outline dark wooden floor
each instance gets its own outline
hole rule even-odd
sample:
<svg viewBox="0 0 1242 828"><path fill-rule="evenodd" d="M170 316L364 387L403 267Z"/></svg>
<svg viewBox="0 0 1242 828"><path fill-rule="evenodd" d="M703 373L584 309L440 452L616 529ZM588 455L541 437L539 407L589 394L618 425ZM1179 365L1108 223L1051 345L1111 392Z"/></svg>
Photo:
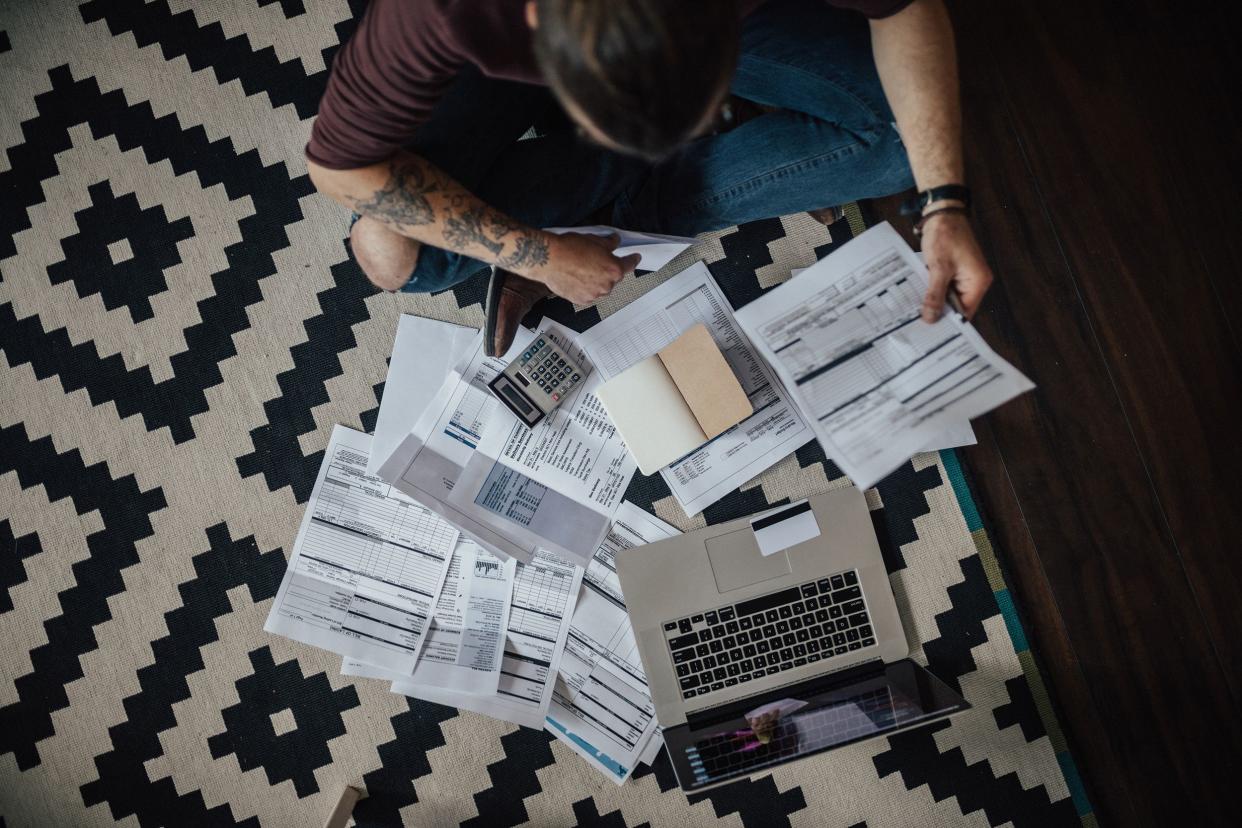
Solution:
<svg viewBox="0 0 1242 828"><path fill-rule="evenodd" d="M979 444L964 454L1055 695L1060 714L1101 822L1113 825L1199 825L1235 822L1242 780L1242 225L1242 86L1238 82L1242 35L1230 18L1231 4L1152 2L959 1L951 3L962 69L969 175L975 193L977 229L999 279L977 324L990 342L1038 383L1038 390L978 423Z"/></svg>

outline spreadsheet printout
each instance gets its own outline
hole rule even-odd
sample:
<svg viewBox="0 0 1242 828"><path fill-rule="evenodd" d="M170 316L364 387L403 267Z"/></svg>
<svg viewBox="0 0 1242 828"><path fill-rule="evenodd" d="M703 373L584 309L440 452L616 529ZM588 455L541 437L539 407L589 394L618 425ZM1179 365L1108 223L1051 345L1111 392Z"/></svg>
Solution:
<svg viewBox="0 0 1242 828"><path fill-rule="evenodd" d="M736 317L799 399L826 453L861 488L870 487L951 426L979 415L1034 387L1030 381L991 350L969 323L952 311L933 324L921 321L920 311L927 284L926 267L888 223L875 226L806 270L743 308Z"/></svg>
<svg viewBox="0 0 1242 828"><path fill-rule="evenodd" d="M459 531L432 511L405 496L377 477L366 474L371 437L336 425L306 509L282 583L265 624L266 631L408 674L414 669L432 610L440 594Z"/></svg>
<svg viewBox="0 0 1242 828"><path fill-rule="evenodd" d="M632 548L679 534L676 529L625 500L618 509L612 527L585 571L580 596L572 617L567 645L559 667L560 675L544 727L619 786L626 781L635 767L654 751L649 749L651 740L661 743L654 709L616 572L615 557Z"/></svg>
<svg viewBox="0 0 1242 828"><path fill-rule="evenodd" d="M814 438L814 433L771 368L764 363L735 319L733 311L705 265L699 261L578 336L579 343L604 381L658 352L696 324L704 323L752 404L755 413L693 452L661 470L661 474L687 515L696 514Z"/></svg>
<svg viewBox="0 0 1242 828"><path fill-rule="evenodd" d="M584 570L540 549L529 564L517 563L498 688L495 693L479 695L414 684L407 677L397 676L356 659L343 659L342 674L390 680L392 692L475 712L528 727L541 728L551 702L557 673Z"/></svg>

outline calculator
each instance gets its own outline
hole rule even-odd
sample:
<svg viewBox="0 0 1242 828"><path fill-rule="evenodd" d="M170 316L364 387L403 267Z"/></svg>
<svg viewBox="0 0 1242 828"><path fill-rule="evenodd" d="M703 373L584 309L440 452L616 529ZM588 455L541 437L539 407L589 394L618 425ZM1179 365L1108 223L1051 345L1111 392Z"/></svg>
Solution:
<svg viewBox="0 0 1242 828"><path fill-rule="evenodd" d="M510 362L507 368L489 383L489 389L528 427L532 427L558 406L577 386L586 374L586 370L566 355L551 337L541 332L526 349Z"/></svg>

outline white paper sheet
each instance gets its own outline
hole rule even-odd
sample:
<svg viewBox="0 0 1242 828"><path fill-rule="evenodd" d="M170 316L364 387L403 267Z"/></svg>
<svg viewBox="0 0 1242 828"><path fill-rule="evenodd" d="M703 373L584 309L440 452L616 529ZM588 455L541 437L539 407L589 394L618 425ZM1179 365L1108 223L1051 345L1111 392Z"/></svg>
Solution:
<svg viewBox="0 0 1242 828"><path fill-rule="evenodd" d="M696 514L811 440L815 435L775 375L758 355L734 318L732 310L705 265L698 262L580 335L579 343L605 381L660 350L697 323L705 323L752 403L754 414L686 457L669 465L660 473L688 515Z"/></svg>
<svg viewBox="0 0 1242 828"><path fill-rule="evenodd" d="M265 630L402 673L412 672L435 604L443 584L458 531L428 509L366 473L371 437L337 425L333 432L301 524L284 578L265 624Z"/></svg>
<svg viewBox="0 0 1242 828"><path fill-rule="evenodd" d="M547 232L558 233L573 232L594 235L618 234L620 243L614 254L618 256L624 256L636 253L641 256L638 269L649 271L657 271L696 242L694 238L644 233L619 229L610 226L594 225L596 226L546 228Z"/></svg>
<svg viewBox="0 0 1242 828"><path fill-rule="evenodd" d="M498 687L516 563L512 558L502 559L491 554L467 538L461 538L458 542L432 622L410 682L415 685L428 686L474 694L493 694Z"/></svg>
<svg viewBox="0 0 1242 828"><path fill-rule="evenodd" d="M484 356L482 334L476 334L467 354L448 376L411 431L380 469L380 476L408 495L444 517L490 552L528 562L538 547L536 538L516 524L504 531L496 529L496 516L485 508L472 505L461 507L448 503L448 498L475 452L487 424L503 408L486 386L505 367L508 357L521 351L532 339L531 331L520 327L515 342L504 359Z"/></svg>
<svg viewBox="0 0 1242 828"><path fill-rule="evenodd" d="M922 447L921 452L931 452L943 449L962 447L977 444L977 439L969 420L964 420L949 424L942 431L935 435ZM808 268L798 268L791 270L791 276L796 277ZM922 257L920 252L920 261Z"/></svg>
<svg viewBox="0 0 1242 828"><path fill-rule="evenodd" d="M530 429L508 411L499 408L487 424L477 450L460 477L447 502L462 510L480 506L519 524L537 538L540 546L578 565L586 565L605 533L637 466L594 394L601 382L598 372L588 369L588 375L550 415ZM539 327L539 335L553 339L575 362L584 363L584 357L574 340L575 333L547 319ZM489 521L499 531L515 531L497 518Z"/></svg>
<svg viewBox="0 0 1242 828"><path fill-rule="evenodd" d="M584 576L580 596L573 615L566 649L559 668L560 677L544 727L617 784L623 784L644 756L653 757L661 743L652 702L616 572L615 561L625 550L678 534L676 529L627 501L619 506L611 530L593 557Z"/></svg>
<svg viewBox="0 0 1242 828"><path fill-rule="evenodd" d="M399 319L375 428L367 471L371 475L378 475L380 468L413 427L442 384L446 375L458 364L477 333L475 329L404 313Z"/></svg>
<svg viewBox="0 0 1242 828"><path fill-rule="evenodd" d="M392 692L475 712L528 727L541 728L552 698L557 666L561 659L584 570L540 549L530 564L517 564L514 580L504 657L497 691L490 695L475 695L418 685L355 659L344 659L341 674L393 680Z"/></svg>
<svg viewBox="0 0 1242 828"><path fill-rule="evenodd" d="M933 324L922 323L919 313L927 282L926 267L886 222L873 227L798 276L746 306L736 317L800 401L825 451L860 488L869 487L933 441L946 428L986 412L1034 386L1028 379L993 352L969 323L952 311Z"/></svg>

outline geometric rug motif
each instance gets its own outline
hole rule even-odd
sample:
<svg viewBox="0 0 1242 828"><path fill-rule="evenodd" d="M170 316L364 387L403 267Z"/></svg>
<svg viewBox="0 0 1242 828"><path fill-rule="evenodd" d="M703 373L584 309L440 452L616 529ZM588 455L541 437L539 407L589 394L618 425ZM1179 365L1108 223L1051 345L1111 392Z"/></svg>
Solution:
<svg viewBox="0 0 1242 828"><path fill-rule="evenodd" d="M967 697L973 709L946 722L846 748L702 794L683 795L665 755L618 789L546 733L390 694L385 683L339 676L339 657L262 632L333 424L373 429L398 316L404 312L479 326L484 285L477 279L433 296L377 294L352 261L344 244L348 215L313 190L301 155L333 55L366 5L362 2L127 0L34 3L0 0L0 226L0 825L313 825L321 822L349 783L369 790L354 812L358 825L701 825L1092 825L1093 816L958 459L952 451L917 456L866 494L915 658ZM715 232L660 272L632 277L592 308L554 304L549 315L580 331L695 260L705 261L735 307L744 304L850 238L849 226L826 228L799 214ZM659 477L636 476L626 497L685 531L848 484L813 442L697 516L686 517Z"/></svg>

